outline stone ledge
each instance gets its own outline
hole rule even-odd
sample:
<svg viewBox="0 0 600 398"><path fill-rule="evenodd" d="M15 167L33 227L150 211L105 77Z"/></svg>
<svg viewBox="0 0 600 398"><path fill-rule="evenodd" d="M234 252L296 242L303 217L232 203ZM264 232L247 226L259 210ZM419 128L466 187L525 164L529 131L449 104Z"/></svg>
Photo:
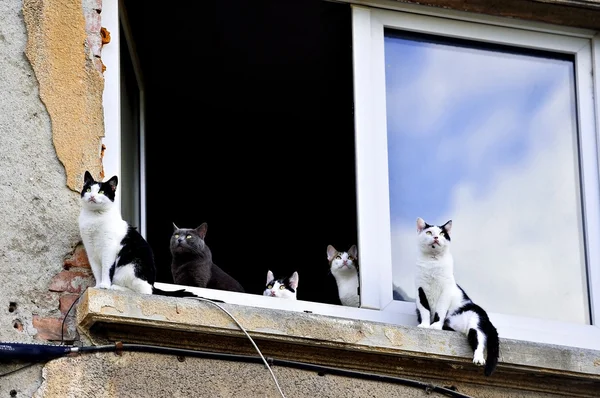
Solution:
<svg viewBox="0 0 600 398"><path fill-rule="evenodd" d="M233 315L251 335L265 356L394 375L409 375L453 382L460 381L543 392L576 394L580 396L595 396L600 389L600 351L525 342L505 339L501 340L501 361L492 377L484 377L482 369L472 364L472 355L465 336L455 332L428 330L412 327L319 315L230 304L219 304ZM79 331L96 344L118 341L176 347L200 350L256 355L256 351L236 324L227 314L213 304L196 300L153 296L88 288L81 300L76 314Z"/></svg>

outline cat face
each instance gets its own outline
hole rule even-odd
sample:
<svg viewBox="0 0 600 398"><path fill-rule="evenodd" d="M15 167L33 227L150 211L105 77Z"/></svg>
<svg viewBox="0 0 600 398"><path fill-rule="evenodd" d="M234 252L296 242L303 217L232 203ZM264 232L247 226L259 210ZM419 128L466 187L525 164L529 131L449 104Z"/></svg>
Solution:
<svg viewBox="0 0 600 398"><path fill-rule="evenodd" d="M417 239L419 248L423 252L436 254L437 253L442 253L449 249L451 240L450 234L452 226L452 222L451 220L440 226L436 226L428 224L421 218L417 218Z"/></svg>
<svg viewBox="0 0 600 398"><path fill-rule="evenodd" d="M95 181L89 172L87 170L84 175L84 184L81 193L81 203L87 208L93 210L103 210L113 206L118 182L117 176L114 176L106 182Z"/></svg>
<svg viewBox="0 0 600 398"><path fill-rule="evenodd" d="M203 252L206 246L204 240L207 230L207 223L202 223L200 226L194 229L184 228L179 228L173 223L174 229L170 242L170 250L173 255L177 254L194 253L198 254Z"/></svg>
<svg viewBox="0 0 600 398"><path fill-rule="evenodd" d="M267 274L267 283L263 295L266 296L290 299L296 299L296 290L298 286L298 273L294 272L290 277L275 279L273 273L269 270Z"/></svg>
<svg viewBox="0 0 600 398"><path fill-rule="evenodd" d="M358 271L358 264L357 249L356 245L352 245L347 252L341 251L337 251L332 245L328 245L327 250L327 257L330 264L330 269L332 273L353 273Z"/></svg>

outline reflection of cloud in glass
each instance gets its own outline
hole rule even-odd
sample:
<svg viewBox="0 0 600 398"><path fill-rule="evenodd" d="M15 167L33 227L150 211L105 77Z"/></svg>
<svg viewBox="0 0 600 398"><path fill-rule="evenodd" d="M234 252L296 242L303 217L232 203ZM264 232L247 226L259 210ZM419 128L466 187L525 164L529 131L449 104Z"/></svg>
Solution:
<svg viewBox="0 0 600 398"><path fill-rule="evenodd" d="M579 216L573 90L573 66L571 62L422 43L386 37L386 70L390 188L394 282L414 295L415 221L418 215L431 223L442 223L453 218L453 249L456 279L474 299L490 311L583 323L588 322Z"/></svg>

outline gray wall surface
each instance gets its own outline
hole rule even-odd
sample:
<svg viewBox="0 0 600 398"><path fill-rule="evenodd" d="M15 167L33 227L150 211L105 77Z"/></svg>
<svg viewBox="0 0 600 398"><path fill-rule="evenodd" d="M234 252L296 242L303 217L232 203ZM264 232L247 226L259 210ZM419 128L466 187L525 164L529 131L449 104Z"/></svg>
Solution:
<svg viewBox="0 0 600 398"><path fill-rule="evenodd" d="M44 105L40 99L37 79L25 54L27 34L22 11L22 2L17 0L2 0L0 4L0 341L31 342L36 331L32 324L33 313L44 317L58 313L58 295L48 291L49 280L62 269L64 257L70 252L79 239L77 220L79 211L78 194L67 188L64 169L57 157L53 143L51 121ZM30 396L41 384L41 366L34 367L0 378L0 397L8 397L13 389L20 396ZM16 367L0 364L0 374ZM16 303L16 308L8 309L11 302Z"/></svg>

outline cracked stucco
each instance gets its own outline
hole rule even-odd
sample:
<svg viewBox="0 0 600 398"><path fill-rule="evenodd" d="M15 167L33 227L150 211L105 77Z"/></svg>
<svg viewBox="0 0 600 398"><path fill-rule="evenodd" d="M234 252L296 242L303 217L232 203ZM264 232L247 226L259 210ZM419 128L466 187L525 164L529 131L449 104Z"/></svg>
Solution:
<svg viewBox="0 0 600 398"><path fill-rule="evenodd" d="M102 99L104 81L101 73L96 70L93 61L86 50L86 29L81 0L24 0L22 9L28 35L26 54L31 63L39 84L40 97L46 107L51 120L53 138L53 142L58 158L65 168L67 179L67 186L74 191L80 190L85 170L90 170L94 176L101 176L101 141L104 134Z"/></svg>

